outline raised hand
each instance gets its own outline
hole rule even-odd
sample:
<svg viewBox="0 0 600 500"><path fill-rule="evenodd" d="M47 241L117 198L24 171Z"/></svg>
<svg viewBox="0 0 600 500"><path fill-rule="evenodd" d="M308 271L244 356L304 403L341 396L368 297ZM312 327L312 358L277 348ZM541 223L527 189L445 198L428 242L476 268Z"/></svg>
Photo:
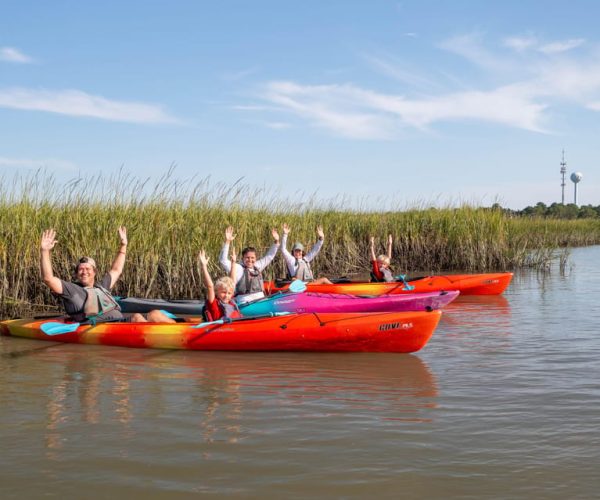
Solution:
<svg viewBox="0 0 600 500"><path fill-rule="evenodd" d="M230 260L232 263L236 263L237 259L237 255L235 247L232 247L231 250L231 255Z"/></svg>
<svg viewBox="0 0 600 500"><path fill-rule="evenodd" d="M236 235L234 234L234 230L232 226L230 226L226 228L225 233L225 238L227 243L230 243L235 239Z"/></svg>
<svg viewBox="0 0 600 500"><path fill-rule="evenodd" d="M290 228L287 223L284 223L282 227L283 233L285 235L289 234L290 230Z"/></svg>
<svg viewBox="0 0 600 500"><path fill-rule="evenodd" d="M372 235L370 238L370 245L373 249L375 245L375 239Z"/></svg>
<svg viewBox="0 0 600 500"><path fill-rule="evenodd" d="M56 233L54 229L48 229L43 232L40 246L41 250L52 250L57 242L56 238Z"/></svg>
<svg viewBox="0 0 600 500"><path fill-rule="evenodd" d="M389 234L388 237L388 243L389 245L393 244L393 239L391 234Z"/></svg>
<svg viewBox="0 0 600 500"><path fill-rule="evenodd" d="M206 268L208 264L209 260L209 258L206 254L204 249L199 250L198 259L202 267Z"/></svg>
<svg viewBox="0 0 600 500"><path fill-rule="evenodd" d="M127 235L127 231L125 226L120 226L118 230L119 237L120 239L121 245L127 245L128 243Z"/></svg>
<svg viewBox="0 0 600 500"><path fill-rule="evenodd" d="M280 240L279 234L276 228L273 228L272 231L272 236L275 243L279 243L279 238Z"/></svg>
<svg viewBox="0 0 600 500"><path fill-rule="evenodd" d="M317 232L319 239L323 240L324 238L324 236L323 227L319 225L318 227L317 225Z"/></svg>

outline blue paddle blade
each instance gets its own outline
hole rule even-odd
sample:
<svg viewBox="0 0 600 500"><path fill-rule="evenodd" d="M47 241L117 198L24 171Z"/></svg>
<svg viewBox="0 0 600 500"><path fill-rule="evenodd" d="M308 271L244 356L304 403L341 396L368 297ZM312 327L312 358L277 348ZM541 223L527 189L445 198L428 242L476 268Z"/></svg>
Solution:
<svg viewBox="0 0 600 500"><path fill-rule="evenodd" d="M297 293L304 292L307 288L306 284L304 281L300 280L295 280L293 281L292 281L288 288L288 291L292 293Z"/></svg>
<svg viewBox="0 0 600 500"><path fill-rule="evenodd" d="M399 276L395 276L395 279L402 282L404 286L405 290L413 290L415 287L412 285L408 284L408 283L406 280L405 275L397 275Z"/></svg>
<svg viewBox="0 0 600 500"><path fill-rule="evenodd" d="M174 319L178 318L177 317L177 316L173 314L166 310L161 309L160 312L162 313L169 318Z"/></svg>
<svg viewBox="0 0 600 500"><path fill-rule="evenodd" d="M77 330L81 323L71 323L67 324L58 322L47 322L42 324L40 328L44 334L51 336L63 334L72 332Z"/></svg>

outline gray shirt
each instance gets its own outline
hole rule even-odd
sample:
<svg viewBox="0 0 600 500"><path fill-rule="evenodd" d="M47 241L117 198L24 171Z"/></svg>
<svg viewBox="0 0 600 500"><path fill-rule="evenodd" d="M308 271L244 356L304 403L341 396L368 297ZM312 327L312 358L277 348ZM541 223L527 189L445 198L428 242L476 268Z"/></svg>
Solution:
<svg viewBox="0 0 600 500"><path fill-rule="evenodd" d="M87 297L87 293L84 287L75 283L61 280L63 290L62 294L57 294L61 299L64 309L69 316L76 317L83 315L84 308ZM117 320L122 320L123 316L119 310L113 310L96 318L96 322L110 321ZM110 289L111 283L111 276L107 272L99 283L103 288Z"/></svg>

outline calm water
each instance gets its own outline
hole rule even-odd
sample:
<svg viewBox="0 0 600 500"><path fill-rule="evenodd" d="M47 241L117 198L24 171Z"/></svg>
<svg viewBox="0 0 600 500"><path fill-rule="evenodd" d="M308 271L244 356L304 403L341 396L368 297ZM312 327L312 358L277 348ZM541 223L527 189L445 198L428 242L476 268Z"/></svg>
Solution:
<svg viewBox="0 0 600 500"><path fill-rule="evenodd" d="M503 297L463 297L449 307L429 345L415 355L359 354L267 354L173 352L59 344L0 337L0 498L116 498L120 497L181 498L202 495L357 498L368 497L441 498L600 498L600 246L573 250L570 269L563 277L559 272L518 274Z"/></svg>

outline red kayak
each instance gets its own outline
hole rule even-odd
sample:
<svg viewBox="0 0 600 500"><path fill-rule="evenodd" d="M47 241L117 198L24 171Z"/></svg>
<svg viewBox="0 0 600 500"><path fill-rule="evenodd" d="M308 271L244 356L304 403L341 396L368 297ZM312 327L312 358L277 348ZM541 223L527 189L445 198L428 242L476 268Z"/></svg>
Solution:
<svg viewBox="0 0 600 500"><path fill-rule="evenodd" d="M462 295L497 295L503 293L510 283L513 275L510 271L501 273L465 274L430 276L408 280L407 283L401 282L384 283L380 282L343 282L331 284L317 284L307 283L307 292L347 294L358 295L372 295L410 293L418 293L438 291L448 291L457 290ZM268 294L284 290L289 286L289 282L284 284L271 281L265 283L265 290Z"/></svg>
<svg viewBox="0 0 600 500"><path fill-rule="evenodd" d="M406 353L418 351L428 342L441 317L441 310L429 312L341 313L324 313L286 314L254 318L240 318L203 323L178 323L170 324L113 322L99 323L95 326L74 324L54 319L20 319L0 322L0 334L59 342L145 348L238 351L299 351L322 352L387 352Z"/></svg>

